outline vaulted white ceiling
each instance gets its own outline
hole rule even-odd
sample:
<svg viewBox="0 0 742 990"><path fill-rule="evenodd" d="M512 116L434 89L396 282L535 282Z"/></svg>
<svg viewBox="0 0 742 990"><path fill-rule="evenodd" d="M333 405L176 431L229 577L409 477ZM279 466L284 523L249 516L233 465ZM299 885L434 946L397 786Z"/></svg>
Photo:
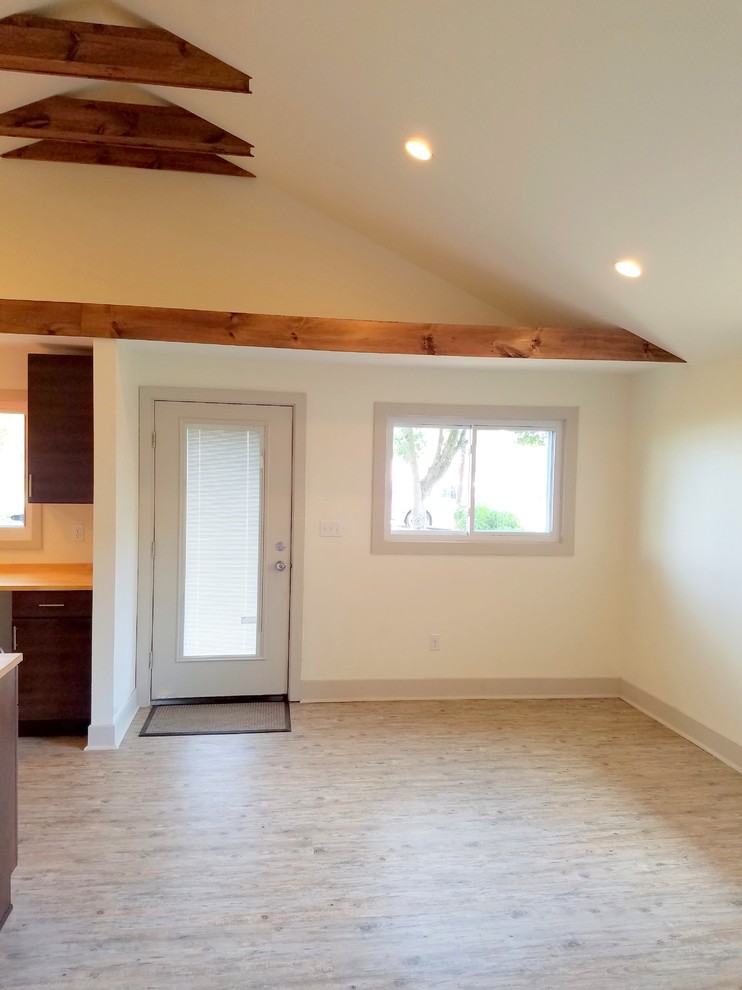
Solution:
<svg viewBox="0 0 742 990"><path fill-rule="evenodd" d="M208 0L127 0L127 10L170 30L253 75L253 96L161 89L152 91L220 124L255 144L254 170L258 176L520 321L535 324L619 324L691 360L742 350L742 57L742 3L735 0ZM68 80L0 73L0 110L77 88ZM404 154L403 143L412 134L427 137L436 153L430 164L417 163ZM613 273L612 262L627 255L641 261L646 274L630 282ZM110 5L70 3L48 11L93 20ZM0 0L0 14L43 8ZM247 195L242 180L234 180L233 196Z"/></svg>

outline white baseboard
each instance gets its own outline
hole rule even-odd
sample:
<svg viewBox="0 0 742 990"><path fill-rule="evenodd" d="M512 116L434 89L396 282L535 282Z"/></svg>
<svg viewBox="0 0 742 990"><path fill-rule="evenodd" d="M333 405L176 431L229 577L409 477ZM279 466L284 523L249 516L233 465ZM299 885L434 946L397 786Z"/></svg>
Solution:
<svg viewBox="0 0 742 990"><path fill-rule="evenodd" d="M113 750L118 749L127 731L139 709L136 691L134 691L125 702L115 720L113 724L93 724L89 727L86 751L97 750Z"/></svg>
<svg viewBox="0 0 742 990"><path fill-rule="evenodd" d="M619 678L575 678L457 678L353 680L303 680L301 686L301 701L307 703L351 701L434 700L569 698L614 697L618 696Z"/></svg>
<svg viewBox="0 0 742 990"><path fill-rule="evenodd" d="M742 746L653 695L624 680L619 681L619 697L629 704L706 751L738 772L742 772Z"/></svg>

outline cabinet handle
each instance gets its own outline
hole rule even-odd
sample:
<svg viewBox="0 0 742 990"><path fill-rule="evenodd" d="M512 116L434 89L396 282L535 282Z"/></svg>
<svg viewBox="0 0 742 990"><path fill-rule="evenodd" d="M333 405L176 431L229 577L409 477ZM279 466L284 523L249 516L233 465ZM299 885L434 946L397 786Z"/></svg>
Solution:
<svg viewBox="0 0 742 990"><path fill-rule="evenodd" d="M13 624L12 631L12 648L15 653L17 650L17 627Z"/></svg>
<svg viewBox="0 0 742 990"><path fill-rule="evenodd" d="M61 608L65 607L64 603L39 603L38 606L40 608Z"/></svg>
<svg viewBox="0 0 742 990"><path fill-rule="evenodd" d="M33 496L32 475L33 474L29 473L28 478L28 501L30 502Z"/></svg>

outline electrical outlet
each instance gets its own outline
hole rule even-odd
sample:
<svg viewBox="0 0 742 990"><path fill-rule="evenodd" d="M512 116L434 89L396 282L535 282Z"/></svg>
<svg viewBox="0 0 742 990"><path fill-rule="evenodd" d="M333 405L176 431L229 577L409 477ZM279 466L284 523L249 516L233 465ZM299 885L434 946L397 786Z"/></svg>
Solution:
<svg viewBox="0 0 742 990"><path fill-rule="evenodd" d="M429 649L432 651L440 651L442 648L442 637L438 634L431 634L430 637Z"/></svg>
<svg viewBox="0 0 742 990"><path fill-rule="evenodd" d="M84 524L77 524L73 526L72 533L72 538L74 542L84 542Z"/></svg>

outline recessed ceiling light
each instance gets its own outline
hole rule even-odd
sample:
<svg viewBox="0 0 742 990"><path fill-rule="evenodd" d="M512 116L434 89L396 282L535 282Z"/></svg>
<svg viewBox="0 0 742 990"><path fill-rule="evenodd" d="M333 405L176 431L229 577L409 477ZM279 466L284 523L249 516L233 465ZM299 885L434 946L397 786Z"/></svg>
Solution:
<svg viewBox="0 0 742 990"><path fill-rule="evenodd" d="M426 142L419 139L411 139L406 142L405 147L406 151L413 157L422 161L426 161L432 158L432 152L429 146Z"/></svg>
<svg viewBox="0 0 742 990"><path fill-rule="evenodd" d="M615 270L624 277L631 278L636 278L642 275L642 269L635 261L628 259L617 261L614 265Z"/></svg>

